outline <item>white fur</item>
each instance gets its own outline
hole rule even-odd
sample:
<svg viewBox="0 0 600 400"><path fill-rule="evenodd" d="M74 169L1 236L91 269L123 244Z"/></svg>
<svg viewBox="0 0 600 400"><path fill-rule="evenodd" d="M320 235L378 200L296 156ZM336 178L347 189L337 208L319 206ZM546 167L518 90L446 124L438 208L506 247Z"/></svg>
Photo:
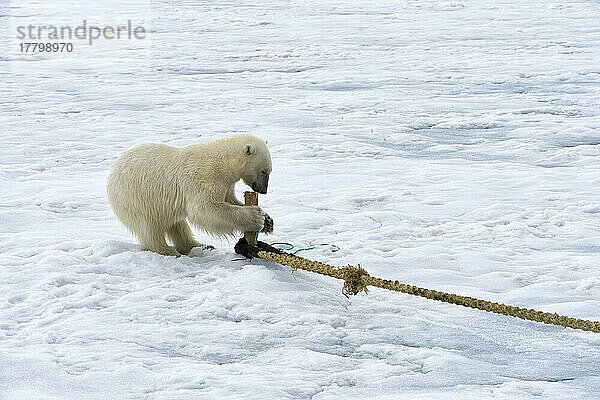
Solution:
<svg viewBox="0 0 600 400"><path fill-rule="evenodd" d="M265 220L265 213L258 207L242 207L242 203L235 197L234 185L242 178L247 185L255 183L265 191L271 169L271 158L265 142L253 135L237 135L223 140L177 148L162 144L144 144L130 149L117 159L108 177L108 195L111 206L122 223L136 235L144 249L168 255L188 254L194 246L203 246L193 236L186 219L198 227L214 235L233 235L239 232L262 230ZM169 238L174 248L166 244L165 235Z"/></svg>

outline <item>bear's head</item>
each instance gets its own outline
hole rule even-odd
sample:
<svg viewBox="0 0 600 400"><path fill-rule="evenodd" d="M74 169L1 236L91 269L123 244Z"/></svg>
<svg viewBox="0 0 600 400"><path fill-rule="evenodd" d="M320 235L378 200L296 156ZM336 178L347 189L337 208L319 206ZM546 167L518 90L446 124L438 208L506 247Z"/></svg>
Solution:
<svg viewBox="0 0 600 400"><path fill-rule="evenodd" d="M243 156L245 159L245 165L241 175L242 180L256 192L263 194L267 193L269 178L272 168L270 153L265 142L262 140L248 135L246 143L243 150Z"/></svg>

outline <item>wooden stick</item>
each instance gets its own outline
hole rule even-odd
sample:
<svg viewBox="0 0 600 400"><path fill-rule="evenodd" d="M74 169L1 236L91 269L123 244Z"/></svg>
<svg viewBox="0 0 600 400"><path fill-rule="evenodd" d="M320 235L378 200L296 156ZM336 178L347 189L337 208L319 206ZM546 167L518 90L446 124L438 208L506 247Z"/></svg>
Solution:
<svg viewBox="0 0 600 400"><path fill-rule="evenodd" d="M244 194L245 206L258 206L258 193L254 192L246 191ZM248 244L252 246L256 245L255 240L258 232L244 232L244 236Z"/></svg>

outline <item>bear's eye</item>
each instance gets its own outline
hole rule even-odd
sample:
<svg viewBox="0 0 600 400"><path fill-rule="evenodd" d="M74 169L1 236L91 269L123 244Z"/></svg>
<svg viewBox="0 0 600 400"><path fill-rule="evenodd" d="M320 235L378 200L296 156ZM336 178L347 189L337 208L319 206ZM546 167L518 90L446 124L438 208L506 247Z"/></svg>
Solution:
<svg viewBox="0 0 600 400"><path fill-rule="evenodd" d="M268 171L269 170L263 170L260 172L264 175L267 175Z"/></svg>

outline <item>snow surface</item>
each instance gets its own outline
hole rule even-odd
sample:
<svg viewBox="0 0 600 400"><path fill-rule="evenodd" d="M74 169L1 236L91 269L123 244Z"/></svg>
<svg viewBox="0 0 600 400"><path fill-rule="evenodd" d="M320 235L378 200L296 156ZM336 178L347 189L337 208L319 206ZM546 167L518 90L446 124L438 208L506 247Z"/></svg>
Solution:
<svg viewBox="0 0 600 400"><path fill-rule="evenodd" d="M425 287L600 321L600 4L596 1L366 1L177 1L0 1L0 289L0 399L404 399L600 399L600 338L598 334L528 322L377 289L346 299L339 281L257 260L241 262L232 250L234 242L197 235L218 248L210 253L196 249L190 257L173 258L140 251L133 237L118 222L107 204L104 181L115 157L134 144L153 141L180 146L248 130L268 140L275 165L269 194L259 200L276 222L275 234L264 240L291 242L300 247L329 242L342 248L319 247L302 255L336 265L361 264L373 275ZM75 39L73 54L19 54L16 27L29 24L80 24L84 18L89 24L116 25L130 20L147 28L146 40L100 40L91 46Z"/></svg>

